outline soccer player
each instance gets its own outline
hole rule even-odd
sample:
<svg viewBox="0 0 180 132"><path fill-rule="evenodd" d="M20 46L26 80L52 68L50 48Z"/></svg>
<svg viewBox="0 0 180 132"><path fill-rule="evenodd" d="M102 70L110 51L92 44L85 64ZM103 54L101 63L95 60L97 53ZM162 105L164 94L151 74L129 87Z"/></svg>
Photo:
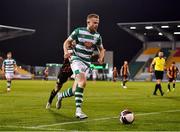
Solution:
<svg viewBox="0 0 180 132"><path fill-rule="evenodd" d="M101 37L97 30L99 23L99 16L96 14L89 14L87 17L87 27L81 27L74 30L69 37L65 40L64 45L64 56L69 57L70 59L71 64L71 68L73 72L75 75L75 82L77 82L76 88L74 89L70 88L61 93L58 93L58 99L56 107L61 109L61 103L62 99L68 97L75 96L75 98L76 110L75 115L77 118L84 119L88 117L81 109L83 100L83 95L84 89L86 85L86 73L88 72L91 62L91 57L96 46L99 52L99 57L98 62L102 65L103 61L105 49L103 48L102 41ZM76 44L73 50L73 52L72 57L68 52L68 47L73 44L72 43L75 39L76 43Z"/></svg>
<svg viewBox="0 0 180 132"><path fill-rule="evenodd" d="M48 81L49 69L47 66L44 71L44 80Z"/></svg>
<svg viewBox="0 0 180 132"><path fill-rule="evenodd" d="M122 83L121 84L123 88L127 88L126 84L128 80L128 77L130 74L128 63L128 61L124 61L124 63L121 68L120 73L120 74L122 78Z"/></svg>
<svg viewBox="0 0 180 132"><path fill-rule="evenodd" d="M11 90L11 82L14 77L14 74L17 69L16 61L13 59L12 58L12 54L13 53L9 52L7 54L7 60L6 58L3 62L2 69L3 75L4 73L7 80L7 92L10 92Z"/></svg>
<svg viewBox="0 0 180 132"><path fill-rule="evenodd" d="M113 81L116 82L118 76L118 72L116 67L114 67L113 70Z"/></svg>
<svg viewBox="0 0 180 132"><path fill-rule="evenodd" d="M154 89L153 95L157 95L157 92L158 88L161 94L162 97L164 94L163 90L162 92L161 80L162 82L165 66L165 59L163 57L163 52L159 52L158 55L158 57L155 57L152 62L150 66L150 72L154 71L153 70L153 66L154 67L156 80L155 91Z"/></svg>
<svg viewBox="0 0 180 132"><path fill-rule="evenodd" d="M167 75L169 80L168 83L168 88L167 92L171 91L170 86L171 81L173 84L173 92L175 89L175 85L177 74L179 74L179 71L175 64L174 60L169 68L167 68Z"/></svg>
<svg viewBox="0 0 180 132"><path fill-rule="evenodd" d="M51 91L50 96L47 103L46 108L47 109L49 109L51 106L52 102L54 98L57 94L60 89L61 89L63 85L73 73L70 66L70 62L69 62L68 58L64 58L64 61L62 67L61 66L60 70L58 74L58 77L56 78L58 78L56 83L56 87Z"/></svg>
<svg viewBox="0 0 180 132"><path fill-rule="evenodd" d="M67 82L68 78L72 76L73 73L70 66L69 57L71 56L66 57L68 56L64 56L64 59L62 67L61 67L57 77L56 87L51 91L50 96L46 105L46 109L50 109L52 102L54 98L60 90L65 82ZM74 41L71 43L73 44L68 47L68 51L69 55L72 55L72 50L76 44L76 42ZM73 87L77 86L76 85L75 83L77 82L74 82Z"/></svg>

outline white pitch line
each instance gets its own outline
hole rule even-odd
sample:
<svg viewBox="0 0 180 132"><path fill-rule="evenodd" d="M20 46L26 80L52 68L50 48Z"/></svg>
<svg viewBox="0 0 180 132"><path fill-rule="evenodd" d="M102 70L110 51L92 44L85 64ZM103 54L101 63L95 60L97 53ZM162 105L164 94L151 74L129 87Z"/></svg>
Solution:
<svg viewBox="0 0 180 132"><path fill-rule="evenodd" d="M7 128L5 127L12 128L19 128L24 129L22 128L27 129L41 130L44 131L42 130L53 131L65 131L65 129L60 129L46 128L40 128L32 127L20 126L16 126L10 125L12 126L8 125L6 126L0 126L0 127L4 127Z"/></svg>
<svg viewBox="0 0 180 132"><path fill-rule="evenodd" d="M113 119L119 118L117 116L116 117L112 117L100 118L88 120L75 121L69 122L58 123L46 125L32 126L33 127L23 126L7 126L9 125L5 126L0 126L1 127L17 128L32 129L37 130L35 129L40 130L55 131L65 131L65 129L57 129L45 128L47 127L58 126L72 124L83 123L95 121L99 121ZM164 113L180 112L180 110L169 110L167 111L155 112L145 113L141 113L134 115L137 116L141 116L152 115Z"/></svg>
<svg viewBox="0 0 180 132"><path fill-rule="evenodd" d="M82 123L96 121L106 120L118 118L117 115L116 117L112 117L102 118L93 119L89 120L75 121L69 122L57 123L53 124L45 125L34 126L34 128L42 128L54 126L58 126L72 124ZM180 112L180 110L169 110L167 111L155 112L145 113L141 113L134 115L136 116L140 116L151 115L165 113Z"/></svg>

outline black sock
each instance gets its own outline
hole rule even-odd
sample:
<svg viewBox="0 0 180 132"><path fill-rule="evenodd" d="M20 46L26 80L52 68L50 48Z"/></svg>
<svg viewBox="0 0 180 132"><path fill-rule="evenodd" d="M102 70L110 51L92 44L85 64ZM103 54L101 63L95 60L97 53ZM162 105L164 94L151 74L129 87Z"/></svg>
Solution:
<svg viewBox="0 0 180 132"><path fill-rule="evenodd" d="M156 84L155 87L154 93L153 93L155 96L158 88L158 84Z"/></svg>
<svg viewBox="0 0 180 132"><path fill-rule="evenodd" d="M54 98L58 92L59 91L55 91L54 88L51 92L48 102L51 104Z"/></svg>
<svg viewBox="0 0 180 132"><path fill-rule="evenodd" d="M175 83L173 83L173 88L175 88Z"/></svg>
<svg viewBox="0 0 180 132"><path fill-rule="evenodd" d="M162 89L161 84L158 84L158 88L162 96L163 96L164 93L163 93Z"/></svg>
<svg viewBox="0 0 180 132"><path fill-rule="evenodd" d="M170 84L168 84L168 88L170 92Z"/></svg>
<svg viewBox="0 0 180 132"><path fill-rule="evenodd" d="M7 81L7 88L10 88L11 86L11 81Z"/></svg>
<svg viewBox="0 0 180 132"><path fill-rule="evenodd" d="M49 98L48 102L51 104L54 98L57 94L60 89L62 88L63 84L57 83L56 86L56 88L52 90Z"/></svg>
<svg viewBox="0 0 180 132"><path fill-rule="evenodd" d="M125 86L125 81L123 81L123 86Z"/></svg>

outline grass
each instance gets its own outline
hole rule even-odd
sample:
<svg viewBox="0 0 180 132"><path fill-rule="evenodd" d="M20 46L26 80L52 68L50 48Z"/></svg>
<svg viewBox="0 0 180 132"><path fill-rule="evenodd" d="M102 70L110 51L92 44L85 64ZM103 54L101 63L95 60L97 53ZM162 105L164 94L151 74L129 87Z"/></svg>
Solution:
<svg viewBox="0 0 180 132"><path fill-rule="evenodd" d="M153 96L152 93L154 89L154 83L148 82L128 82L127 84L128 88L123 90L120 86L120 82L105 82L101 81L93 82L89 81L85 90L84 95L83 111L90 117L86 120L80 121L74 117L75 107L74 98L64 99L62 103L62 108L59 110L55 109L55 99L51 109L46 111L45 107L46 103L51 90L55 85L55 81L26 81L14 80L12 84L12 90L9 94L5 90L6 84L5 80L0 82L0 130L10 130L8 131L17 130L24 131L45 130L49 131L52 130L57 131L61 130L66 131L113 131L147 131L145 130L154 131L180 131L180 89L180 85L178 82L176 85L176 90L173 92L167 93L163 96ZM127 108L131 110L135 113L135 120L133 124L129 125L122 125L119 121L118 117L120 112ZM70 81L64 85L63 90L71 86L73 82ZM163 90L166 91L167 89L167 83L163 83Z"/></svg>

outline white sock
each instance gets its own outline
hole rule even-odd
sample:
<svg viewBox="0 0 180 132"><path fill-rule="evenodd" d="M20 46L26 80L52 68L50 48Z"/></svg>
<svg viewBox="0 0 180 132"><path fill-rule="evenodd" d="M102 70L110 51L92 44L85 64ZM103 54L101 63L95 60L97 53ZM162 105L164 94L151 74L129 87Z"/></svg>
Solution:
<svg viewBox="0 0 180 132"><path fill-rule="evenodd" d="M82 111L80 107L77 107L76 110L76 112L81 112Z"/></svg>

